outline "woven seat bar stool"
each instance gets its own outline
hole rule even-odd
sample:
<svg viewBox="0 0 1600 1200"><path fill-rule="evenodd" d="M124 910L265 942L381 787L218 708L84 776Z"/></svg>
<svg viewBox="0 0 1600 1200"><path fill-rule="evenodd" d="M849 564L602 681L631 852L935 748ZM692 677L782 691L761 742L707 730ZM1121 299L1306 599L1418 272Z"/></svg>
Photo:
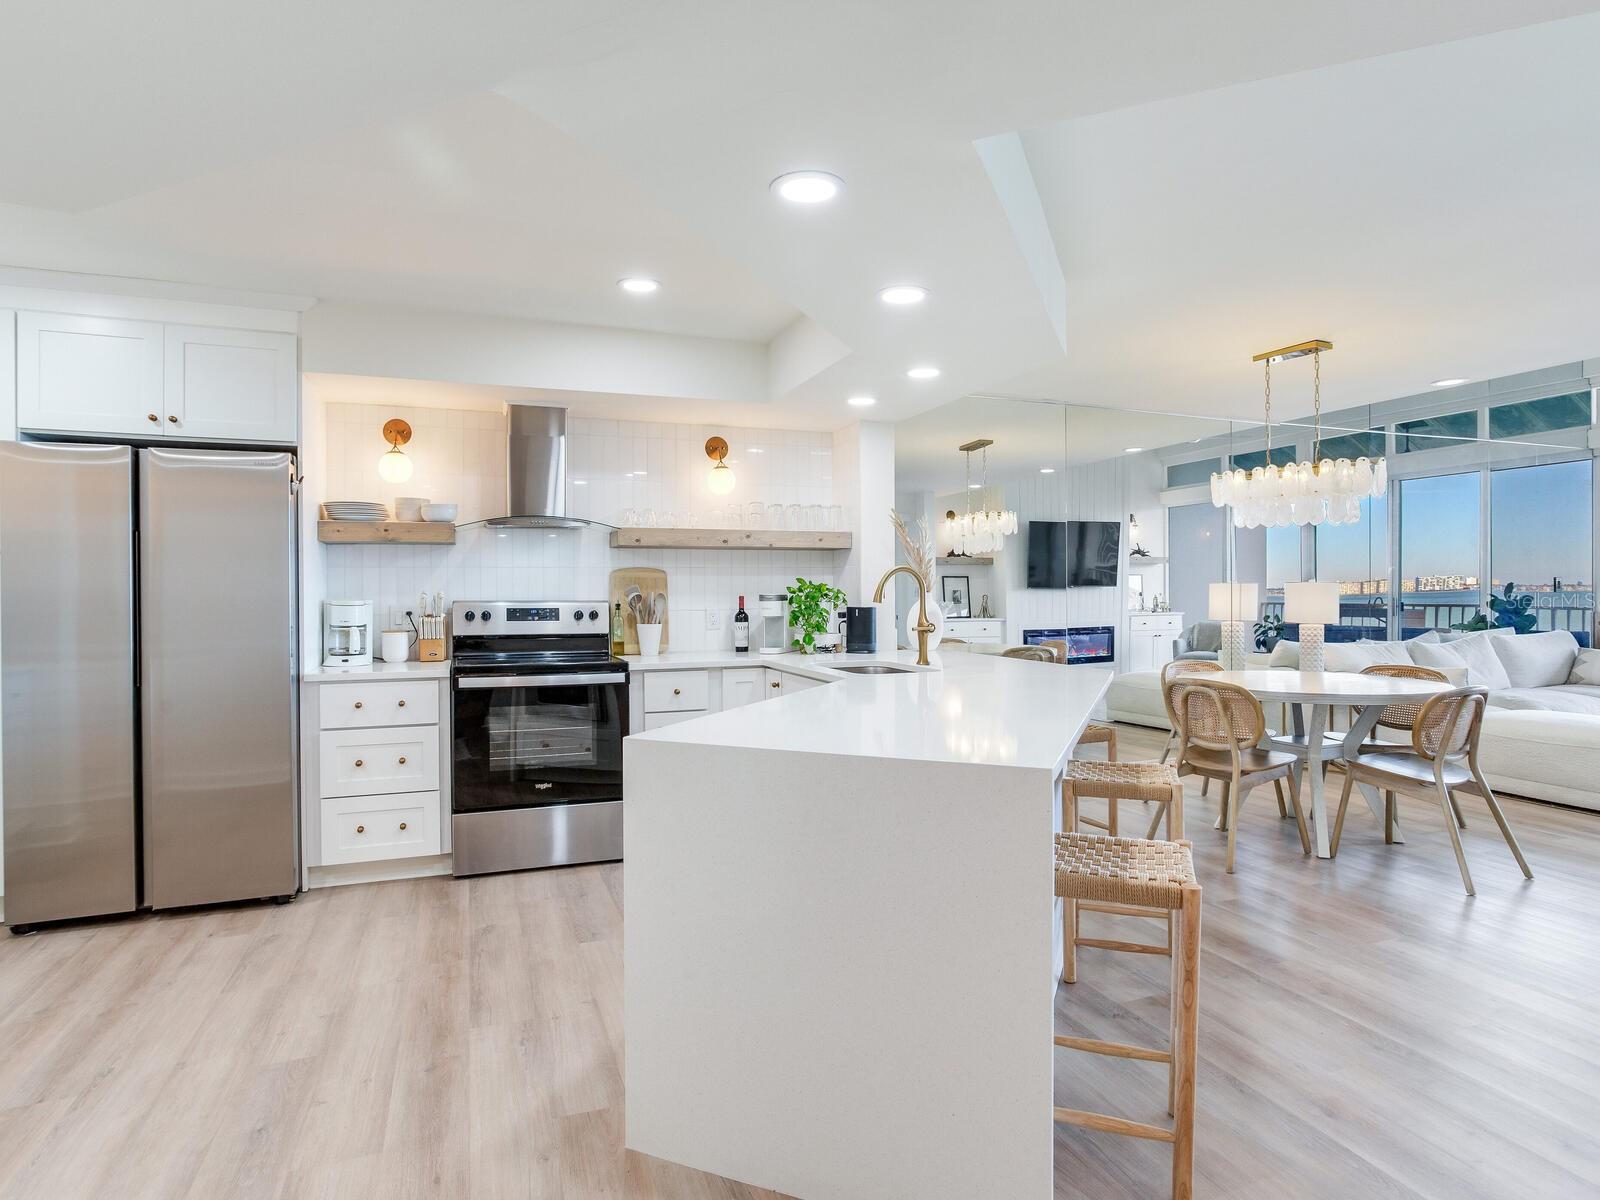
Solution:
<svg viewBox="0 0 1600 1200"><path fill-rule="evenodd" d="M1108 762L1075 759L1068 762L1062 780L1062 830L1073 832L1084 826L1105 831L1114 837L1118 835L1118 802L1122 800L1153 801L1160 806L1154 814L1145 837L1154 838L1164 816L1169 840L1183 837L1183 787L1175 766L1151 762ZM1103 822L1079 814L1078 801L1086 798L1107 800L1107 820Z"/></svg>
<svg viewBox="0 0 1600 1200"><path fill-rule="evenodd" d="M1077 748L1095 744L1103 744L1107 746L1105 762L1117 762L1117 734L1113 727L1092 722L1086 725L1076 744Z"/></svg>
<svg viewBox="0 0 1600 1200"><path fill-rule="evenodd" d="M1077 981L1077 951L1080 946L1170 956L1172 968L1170 1038L1167 1050L1075 1037L1055 1036L1057 1047L1130 1060L1167 1063L1169 1076L1169 1114L1174 1118L1171 1129L1095 1112L1054 1107L1055 1122L1172 1144L1171 1194L1175 1200L1191 1200L1197 1044L1201 890L1196 880L1188 843L1112 838L1064 831L1055 837L1055 894L1064 900L1063 932L1065 955L1064 983ZM1129 915L1145 915L1145 910L1163 910L1167 916L1169 933L1166 947L1078 938L1078 908L1092 905L1101 912L1129 908Z"/></svg>

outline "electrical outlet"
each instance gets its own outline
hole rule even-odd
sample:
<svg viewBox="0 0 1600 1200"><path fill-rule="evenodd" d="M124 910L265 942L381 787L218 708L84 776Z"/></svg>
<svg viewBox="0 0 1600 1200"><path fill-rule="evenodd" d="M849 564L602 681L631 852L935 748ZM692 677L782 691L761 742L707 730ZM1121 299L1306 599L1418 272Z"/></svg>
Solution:
<svg viewBox="0 0 1600 1200"><path fill-rule="evenodd" d="M391 608L390 619L387 629L392 629L410 630L410 623L407 616L408 611L402 606Z"/></svg>
<svg viewBox="0 0 1600 1200"><path fill-rule="evenodd" d="M710 631L720 631L723 627L723 613L717 609L707 609L705 613L705 630Z"/></svg>

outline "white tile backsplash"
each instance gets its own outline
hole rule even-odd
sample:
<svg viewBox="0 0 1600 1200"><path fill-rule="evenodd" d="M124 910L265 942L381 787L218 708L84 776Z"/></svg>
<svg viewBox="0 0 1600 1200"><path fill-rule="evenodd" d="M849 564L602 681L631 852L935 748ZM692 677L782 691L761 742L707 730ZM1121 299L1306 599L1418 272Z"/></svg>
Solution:
<svg viewBox="0 0 1600 1200"><path fill-rule="evenodd" d="M845 555L837 552L670 550L613 550L606 528L554 531L465 525L453 546L324 546L328 597L371 600L378 624L387 626L395 609L415 608L423 591L453 600L606 600L611 570L631 566L656 566L668 572L672 647L683 649L727 648L733 643L730 617L741 593L752 611L759 593L781 591L798 576L837 583ZM832 503L832 434L571 418L568 424L569 513L615 525L624 506L701 517L736 500L823 505ZM403 494L459 503L462 524L501 514L505 489L505 420L500 413L330 403L327 495L336 499L392 499ZM402 485L383 484L376 471L383 422L399 415L415 431L406 451L416 462L413 479ZM732 497L714 497L705 484L711 465L702 446L713 433L727 438L737 485ZM708 610L722 613L721 630L705 629Z"/></svg>

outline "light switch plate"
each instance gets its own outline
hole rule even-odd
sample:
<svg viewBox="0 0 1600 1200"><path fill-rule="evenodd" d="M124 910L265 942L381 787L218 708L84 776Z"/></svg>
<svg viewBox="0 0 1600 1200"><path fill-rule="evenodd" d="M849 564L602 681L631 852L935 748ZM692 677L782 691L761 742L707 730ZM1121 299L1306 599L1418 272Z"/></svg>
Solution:
<svg viewBox="0 0 1600 1200"><path fill-rule="evenodd" d="M723 615L720 609L709 609L705 611L705 629L708 631L718 631L722 629L723 625Z"/></svg>

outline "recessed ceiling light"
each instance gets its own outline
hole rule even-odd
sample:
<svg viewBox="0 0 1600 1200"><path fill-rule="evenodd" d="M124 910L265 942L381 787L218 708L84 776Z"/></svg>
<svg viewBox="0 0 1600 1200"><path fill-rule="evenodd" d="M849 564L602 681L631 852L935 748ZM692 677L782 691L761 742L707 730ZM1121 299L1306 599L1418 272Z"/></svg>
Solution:
<svg viewBox="0 0 1600 1200"><path fill-rule="evenodd" d="M1432 381L1432 387L1454 387L1470 381L1465 378L1446 378Z"/></svg>
<svg viewBox="0 0 1600 1200"><path fill-rule="evenodd" d="M909 369L906 373L907 377L914 380L926 380L937 378L940 374L940 369L932 366L918 366Z"/></svg>
<svg viewBox="0 0 1600 1200"><path fill-rule="evenodd" d="M1124 447L1124 453L1137 453L1142 452L1143 447L1136 446Z"/></svg>
<svg viewBox="0 0 1600 1200"><path fill-rule="evenodd" d="M747 447L748 453L755 454L763 454L765 449L757 447Z"/></svg>
<svg viewBox="0 0 1600 1200"><path fill-rule="evenodd" d="M618 285L625 291L634 294L644 295L653 293L659 290L660 286L659 281L646 277L626 277L618 281Z"/></svg>
<svg viewBox="0 0 1600 1200"><path fill-rule="evenodd" d="M1053 474L1056 468L1050 467L1044 467L1039 469L1039 473L1044 474Z"/></svg>
<svg viewBox="0 0 1600 1200"><path fill-rule="evenodd" d="M876 401L875 397L868 395L853 395L846 400L849 406L861 408L868 407L875 405Z"/></svg>
<svg viewBox="0 0 1600 1200"><path fill-rule="evenodd" d="M983 485L978 483L969 483L967 486L969 490L981 490Z"/></svg>
<svg viewBox="0 0 1600 1200"><path fill-rule="evenodd" d="M843 182L838 176L823 171L807 170L787 173L774 179L770 185L773 192L785 200L799 204L813 204L826 202L834 198L842 188Z"/></svg>
<svg viewBox="0 0 1600 1200"><path fill-rule="evenodd" d="M573 482L574 486L587 486L588 481L581 479L575 479Z"/></svg>
<svg viewBox="0 0 1600 1200"><path fill-rule="evenodd" d="M928 289L917 285L904 284L889 286L879 291L878 296L884 303L895 306L906 306L920 303L928 296Z"/></svg>

